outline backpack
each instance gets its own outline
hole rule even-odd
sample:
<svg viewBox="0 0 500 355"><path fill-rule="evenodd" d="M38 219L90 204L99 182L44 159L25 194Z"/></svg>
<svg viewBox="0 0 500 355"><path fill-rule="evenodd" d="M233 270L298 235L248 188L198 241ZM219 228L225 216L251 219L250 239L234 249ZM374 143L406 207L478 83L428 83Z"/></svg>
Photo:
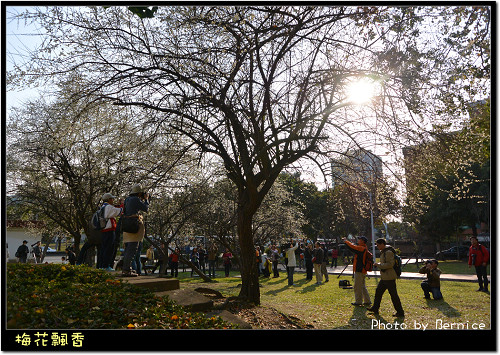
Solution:
<svg viewBox="0 0 500 355"><path fill-rule="evenodd" d="M354 287L350 284L349 280L340 280L339 283L339 287L345 289L351 289Z"/></svg>
<svg viewBox="0 0 500 355"><path fill-rule="evenodd" d="M400 278L402 271L402 261L400 257L393 248L390 248L394 255L395 262L393 267L396 273L398 279L399 278Z"/></svg>
<svg viewBox="0 0 500 355"><path fill-rule="evenodd" d="M399 278L400 278L402 271L402 261L399 255L394 252L394 254L395 262L393 267L396 273L398 279Z"/></svg>
<svg viewBox="0 0 500 355"><path fill-rule="evenodd" d="M100 230L104 229L107 223L107 221L104 217L104 215L105 205L104 205L98 209L93 215L91 220L91 224L95 230Z"/></svg>
<svg viewBox="0 0 500 355"><path fill-rule="evenodd" d="M400 257L396 252L394 248L390 247L385 249L385 250L389 250L393 252L395 261L393 267L393 268L395 271L398 279L399 278L400 278L402 271L402 261Z"/></svg>
<svg viewBox="0 0 500 355"><path fill-rule="evenodd" d="M367 248L366 251L366 255L365 259L364 268L366 271L373 271L373 262L374 264L373 255Z"/></svg>

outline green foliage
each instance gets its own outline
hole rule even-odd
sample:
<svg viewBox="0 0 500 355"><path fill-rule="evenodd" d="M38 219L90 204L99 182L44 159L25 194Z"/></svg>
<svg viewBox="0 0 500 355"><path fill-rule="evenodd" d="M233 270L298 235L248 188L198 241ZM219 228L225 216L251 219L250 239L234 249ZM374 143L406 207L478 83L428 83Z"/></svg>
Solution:
<svg viewBox="0 0 500 355"><path fill-rule="evenodd" d="M147 329L213 329L232 328L218 317L207 318L198 313L185 312L183 308L176 305L166 297L156 297L151 292L120 281L103 271L81 266L54 264L31 265L27 264L8 264L7 273L7 327L11 329L41 328L48 329L116 329L132 328Z"/></svg>
<svg viewBox="0 0 500 355"><path fill-rule="evenodd" d="M287 189L293 196L290 202L295 208L299 208L305 217L306 223L301 227L302 231L307 238L315 240L318 235L326 235L330 234L331 228L333 223L334 213L332 213L332 206L329 200L328 192L324 191L319 191L316 185L312 183L307 183L300 178L300 174L296 174L282 173L278 179L285 185Z"/></svg>
<svg viewBox="0 0 500 355"><path fill-rule="evenodd" d="M153 6L151 9L147 7L128 7L129 10L141 18L153 18L155 13L158 9L158 7L157 6Z"/></svg>

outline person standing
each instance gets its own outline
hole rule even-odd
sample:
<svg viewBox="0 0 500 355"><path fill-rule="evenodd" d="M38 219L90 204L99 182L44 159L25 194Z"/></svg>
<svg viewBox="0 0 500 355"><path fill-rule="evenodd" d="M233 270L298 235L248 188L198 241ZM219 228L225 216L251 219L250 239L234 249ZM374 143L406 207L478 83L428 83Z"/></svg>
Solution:
<svg viewBox="0 0 500 355"><path fill-rule="evenodd" d="M298 247L298 242L296 242L294 247L294 242L292 239L292 241L289 245L289 247L286 252L287 257L288 261L287 265L288 275L288 286L293 286L293 278L294 270L297 265L295 252Z"/></svg>
<svg viewBox="0 0 500 355"><path fill-rule="evenodd" d="M338 251L337 247L335 245L332 250L332 259L331 268L335 268L337 267Z"/></svg>
<svg viewBox="0 0 500 355"><path fill-rule="evenodd" d="M260 247L258 246L256 246L255 255L256 253L256 260L258 272L259 277L261 274L261 269L262 267L261 262L262 264L261 258L261 254Z"/></svg>
<svg viewBox="0 0 500 355"><path fill-rule="evenodd" d="M367 272L365 268L367 253L367 238L363 236L357 238L357 245L350 242L345 238L342 239L346 245L354 254L353 264L354 276L354 288L355 302L351 304L357 306L366 305L370 305L371 303L370 297L366 285L366 276Z"/></svg>
<svg viewBox="0 0 500 355"><path fill-rule="evenodd" d="M106 225L102 231L101 244L97 257L97 268L109 271L114 269L110 266L113 262L112 258L114 253L115 232L117 224L115 217L117 217L123 212L123 203L121 200L119 208L114 206L114 199L117 198L109 193L105 193L102 197L103 204L101 208L104 208L104 217L106 220Z"/></svg>
<svg viewBox="0 0 500 355"><path fill-rule="evenodd" d="M199 266L203 273L206 274L206 260L207 254L203 246L201 246L198 251L199 257Z"/></svg>
<svg viewBox="0 0 500 355"><path fill-rule="evenodd" d="M319 242L315 242L315 248L313 251L313 256L312 260L316 277L317 283L316 281L317 286L322 284L322 276L321 267L323 259L323 250L321 247Z"/></svg>
<svg viewBox="0 0 500 355"><path fill-rule="evenodd" d="M490 255L486 247L479 243L476 236L470 237L471 245L469 249L468 267L471 268L472 265L474 265L479 285L479 289L476 291L480 291L488 293L488 284L487 265L489 261Z"/></svg>
<svg viewBox="0 0 500 355"><path fill-rule="evenodd" d="M70 265L75 265L76 263L76 255L74 251L73 252L73 248L69 247L66 250L67 255L67 259Z"/></svg>
<svg viewBox="0 0 500 355"><path fill-rule="evenodd" d="M134 233L123 231L123 240L125 247L123 262L122 276L129 277L135 277L139 275L136 272L132 271L132 260L135 256L138 249L139 243L143 240L145 233L145 227L142 214L139 212L148 212L149 208L149 196L142 188L139 184L135 184L132 188L130 193L124 203L124 213L123 218L132 218L138 220L139 230Z"/></svg>
<svg viewBox="0 0 500 355"><path fill-rule="evenodd" d="M157 268L158 268L160 275L162 273L162 269L164 262L165 259L167 259L166 257L167 249L164 243L161 243L160 248L161 249L157 251L158 253L156 264L154 266L152 270L152 274L154 274ZM166 266L164 270L163 271L165 275L166 273Z"/></svg>
<svg viewBox="0 0 500 355"><path fill-rule="evenodd" d="M298 249L299 259L299 269L301 269L305 267L304 254L305 248L303 244L301 243Z"/></svg>
<svg viewBox="0 0 500 355"><path fill-rule="evenodd" d="M147 259L146 264L152 266L154 265L155 256L154 247L153 245L150 245L146 252L146 257Z"/></svg>
<svg viewBox="0 0 500 355"><path fill-rule="evenodd" d="M29 249L27 245L28 243L28 241L24 240L22 244L18 248L15 255L19 260L20 263L25 263L27 262L27 258L29 253Z"/></svg>
<svg viewBox="0 0 500 355"><path fill-rule="evenodd" d="M312 260L313 256L313 246L309 241L304 251L304 257L306 272L306 280L312 280L313 276L313 272L314 268Z"/></svg>
<svg viewBox="0 0 500 355"><path fill-rule="evenodd" d="M280 255L278 248L277 249L276 245L273 245L271 249L271 251L272 259L271 257L273 268L273 278L279 278L279 271L278 267L279 263Z"/></svg>
<svg viewBox="0 0 500 355"><path fill-rule="evenodd" d="M230 273L231 265L231 260L233 256L231 252L226 247L226 251L222 256L224 265L225 273L225 277L229 277Z"/></svg>
<svg viewBox="0 0 500 355"><path fill-rule="evenodd" d="M171 276L174 277L178 277L178 265L179 261L180 249L177 247L176 247L174 252L172 252L169 256L169 257L171 261L170 266L171 264Z"/></svg>
<svg viewBox="0 0 500 355"><path fill-rule="evenodd" d="M325 283L329 281L328 270L327 272L328 256L328 251L324 243L323 244L322 242L321 247L323 250L323 258L321 266L321 272L323 276L324 274L325 279Z"/></svg>
<svg viewBox="0 0 500 355"><path fill-rule="evenodd" d="M207 257L208 261L209 277L215 277L215 268L217 252L217 249L214 244L211 244L208 250L208 254Z"/></svg>
<svg viewBox="0 0 500 355"><path fill-rule="evenodd" d="M430 293L432 293L434 299L438 300L443 298L442 294L440 290L440 279L441 271L438 267L438 262L436 259L426 260L424 267L420 268L419 273L427 275L427 280L425 280L421 283L421 287L424 292L424 298L430 299Z"/></svg>
<svg viewBox="0 0 500 355"><path fill-rule="evenodd" d="M39 241L37 241L33 247L33 254L34 252L35 262L36 264L40 264L41 262L42 253L41 242Z"/></svg>
<svg viewBox="0 0 500 355"><path fill-rule="evenodd" d="M195 267L199 269L200 268L199 261L199 256L198 249L196 248L194 248L191 254L191 261ZM193 275L194 269L192 267L191 272L191 278Z"/></svg>
<svg viewBox="0 0 500 355"><path fill-rule="evenodd" d="M380 263L374 263L374 266L378 267L380 270L381 279L376 289L374 302L372 307L368 308L367 310L378 315L383 294L387 289L391 297L391 300L396 311L393 315L395 317L404 317L404 311L399 297L397 292L396 283L397 274L393 267L396 259L394 258L395 252L393 248L387 244L386 240L380 237L376 242L377 248L381 251L380 258Z"/></svg>

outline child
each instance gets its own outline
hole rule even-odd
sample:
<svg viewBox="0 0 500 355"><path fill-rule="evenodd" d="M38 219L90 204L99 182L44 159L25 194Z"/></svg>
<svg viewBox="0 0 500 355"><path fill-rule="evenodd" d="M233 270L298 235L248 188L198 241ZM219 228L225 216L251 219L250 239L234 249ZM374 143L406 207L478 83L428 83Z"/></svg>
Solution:
<svg viewBox="0 0 500 355"><path fill-rule="evenodd" d="M440 280L441 270L437 267L439 262L435 259L431 259L426 261L424 266L418 272L422 274L427 274L427 279L420 284L424 292L424 296L426 299L430 299L430 293L432 293L434 300L438 300L443 298L442 294L440 290Z"/></svg>

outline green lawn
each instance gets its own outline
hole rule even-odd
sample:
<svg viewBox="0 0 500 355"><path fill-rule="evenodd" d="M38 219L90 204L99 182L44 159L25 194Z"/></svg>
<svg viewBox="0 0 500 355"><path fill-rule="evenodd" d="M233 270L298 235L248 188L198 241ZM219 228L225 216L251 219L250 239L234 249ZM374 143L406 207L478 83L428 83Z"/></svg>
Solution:
<svg viewBox="0 0 500 355"><path fill-rule="evenodd" d="M154 329L185 328L195 329L206 328L222 328L226 326L220 319L204 317L194 313L187 313L164 298L155 300L148 291L122 283L103 271L80 266L8 264L7 281L7 328L69 328L116 329L129 327ZM478 283L442 281L443 300L436 301L424 299L419 280L398 280L398 290L406 315L405 319L393 319L394 310L388 293L384 294L379 316L375 316L363 308L350 305L354 300L353 289L339 289L337 276L330 275L330 282L317 286L314 281L305 281L305 273L295 273L295 286L288 286L283 272L280 278L260 278L261 306L274 308L287 315L295 317L316 329L371 329L385 327L402 327L401 322L407 330L424 326L428 329L436 329L443 326L469 329L480 326L490 330L491 324L490 294L475 291ZM190 278L190 272L178 273L182 288L208 287L219 291L226 297L239 295L241 280L237 271L232 271L229 278L223 278L223 272L219 270L215 283L205 283L198 277ZM366 283L373 300L378 279L368 278ZM347 275L340 278L352 282L352 278Z"/></svg>
<svg viewBox="0 0 500 355"><path fill-rule="evenodd" d="M415 329L426 324L427 329L437 329L441 326L460 327L484 326L484 330L490 328L490 295L480 292L476 292L477 284L469 282L457 282L443 281L441 287L444 299L437 301L424 299L419 280L397 280L398 290L406 315L405 319L396 319L392 317L394 310L388 292L384 293L379 316L375 316L367 311L364 307L357 307L350 305L354 300L354 294L352 289L339 289L337 276L330 275L330 282L319 286L313 281L306 281L304 274L298 273L295 277L295 286L289 287L285 276L282 272L279 279L269 279L261 278L261 305L275 308L279 311L291 316L295 316L318 329L370 329L385 326L395 326L395 322L404 323L407 329ZM216 278L218 282L208 284L197 278L190 278L188 273L181 273L179 277L181 281L181 287L209 287L220 291L225 296L238 296L241 279L237 277L223 278ZM377 280L370 277L367 281L368 289L373 301ZM353 282L352 278L343 276L339 279L345 279ZM232 272L230 276L238 276L238 272Z"/></svg>

